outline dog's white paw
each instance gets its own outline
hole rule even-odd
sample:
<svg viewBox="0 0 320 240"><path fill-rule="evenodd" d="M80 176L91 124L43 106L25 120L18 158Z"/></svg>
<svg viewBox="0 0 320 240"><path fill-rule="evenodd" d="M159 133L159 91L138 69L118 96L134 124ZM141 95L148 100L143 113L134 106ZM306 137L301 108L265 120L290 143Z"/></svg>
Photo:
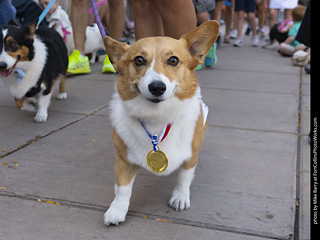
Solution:
<svg viewBox="0 0 320 240"><path fill-rule="evenodd" d="M60 100L64 100L67 99L67 93L58 93L58 96L57 94L56 99Z"/></svg>
<svg viewBox="0 0 320 240"><path fill-rule="evenodd" d="M189 191L177 190L176 188L173 192L168 204L177 211L179 210L180 211L187 210L189 207L190 209L190 195Z"/></svg>
<svg viewBox="0 0 320 240"><path fill-rule="evenodd" d="M35 122L39 123L46 122L48 115L49 114L45 111L38 111L34 119Z"/></svg>
<svg viewBox="0 0 320 240"><path fill-rule="evenodd" d="M28 103L24 103L22 107L19 109L32 112L36 112L37 110L36 106L32 104Z"/></svg>
<svg viewBox="0 0 320 240"><path fill-rule="evenodd" d="M108 225L112 224L117 225L119 225L120 222L124 222L126 217L127 211L119 208L114 207L110 207L106 213L104 215L104 224Z"/></svg>

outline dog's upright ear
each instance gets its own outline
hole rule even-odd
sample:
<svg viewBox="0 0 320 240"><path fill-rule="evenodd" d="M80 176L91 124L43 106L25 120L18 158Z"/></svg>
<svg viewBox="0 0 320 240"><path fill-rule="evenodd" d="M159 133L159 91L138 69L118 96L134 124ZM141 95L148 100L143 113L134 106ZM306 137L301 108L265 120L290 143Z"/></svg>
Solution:
<svg viewBox="0 0 320 240"><path fill-rule="evenodd" d="M196 60L198 63L203 63L206 56L210 48L210 46L211 48L218 37L219 33L219 23L216 21L212 20L204 23L194 30L184 35L179 39L181 39L185 41L189 50L191 54Z"/></svg>
<svg viewBox="0 0 320 240"><path fill-rule="evenodd" d="M119 71L120 70L116 68L117 64L120 59L128 49L129 47L130 46L125 43L122 43L111 38L112 37L106 36L103 39L106 50L108 55L110 59L114 65L117 71Z"/></svg>
<svg viewBox="0 0 320 240"><path fill-rule="evenodd" d="M25 37L32 40L34 39L34 35L36 30L37 24L37 22L32 22L34 23L28 24L23 26L22 29L23 29L25 33Z"/></svg>

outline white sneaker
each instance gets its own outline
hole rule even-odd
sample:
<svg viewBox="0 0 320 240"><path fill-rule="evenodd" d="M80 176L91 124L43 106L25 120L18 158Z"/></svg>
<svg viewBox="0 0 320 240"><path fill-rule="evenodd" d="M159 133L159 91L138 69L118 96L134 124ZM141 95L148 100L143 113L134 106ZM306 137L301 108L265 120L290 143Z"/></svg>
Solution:
<svg viewBox="0 0 320 240"><path fill-rule="evenodd" d="M230 39L236 39L237 37L237 30L233 29L232 29L230 33Z"/></svg>
<svg viewBox="0 0 320 240"><path fill-rule="evenodd" d="M262 48L269 49L274 50L272 49L276 49L280 46L279 45L275 40L274 43L270 44L271 43L268 43L263 46L262 47Z"/></svg>
<svg viewBox="0 0 320 240"><path fill-rule="evenodd" d="M252 37L252 46L254 47L258 47L259 45L259 37L256 35Z"/></svg>
<svg viewBox="0 0 320 240"><path fill-rule="evenodd" d="M233 46L238 47L242 47L244 45L243 42L242 38L240 37L238 37L234 42Z"/></svg>

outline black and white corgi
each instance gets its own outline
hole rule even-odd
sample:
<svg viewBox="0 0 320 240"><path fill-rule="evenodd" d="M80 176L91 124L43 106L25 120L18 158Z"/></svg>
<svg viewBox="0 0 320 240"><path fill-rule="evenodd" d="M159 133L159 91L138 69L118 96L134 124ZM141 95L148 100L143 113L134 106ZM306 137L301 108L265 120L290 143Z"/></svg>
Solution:
<svg viewBox="0 0 320 240"><path fill-rule="evenodd" d="M47 119L49 107L54 85L60 80L59 92L57 99L66 99L67 95L65 87L65 80L68 64L68 60L67 49L60 35L53 29L42 26L36 28L36 23L20 27L19 26L9 25L0 26L0 77L7 85L16 102L17 107L22 110L37 111L34 122L45 122Z"/></svg>

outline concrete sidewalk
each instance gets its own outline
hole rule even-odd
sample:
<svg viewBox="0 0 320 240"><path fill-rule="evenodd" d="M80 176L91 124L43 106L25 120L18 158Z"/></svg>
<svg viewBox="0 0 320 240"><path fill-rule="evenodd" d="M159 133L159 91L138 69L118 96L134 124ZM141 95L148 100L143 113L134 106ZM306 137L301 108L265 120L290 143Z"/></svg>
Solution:
<svg viewBox="0 0 320 240"><path fill-rule="evenodd" d="M195 179L191 188L191 209L178 213L166 205L175 184L176 173L167 178L158 178L140 169L135 183L127 220L119 226L106 227L103 223L103 216L114 197L113 190L114 182L113 173L115 152L112 141L112 130L108 114L108 104L114 91L114 75L101 75L102 62L93 65L91 74L67 78L68 100L62 101L52 100L47 123L39 124L33 122L34 113L16 110L14 101L1 81L0 86L0 125L1 129L0 146L0 225L0 239L46 240L67 239L135 239L139 240L164 239L210 239L227 240L310 239L309 188L309 146L307 138L309 131L310 95L310 77L299 68L292 65L289 58L283 58L275 51L251 47L248 41L246 46L238 48L223 44L217 51L219 61L214 68L197 71L204 100L210 109L209 116L210 125L200 155Z"/></svg>

